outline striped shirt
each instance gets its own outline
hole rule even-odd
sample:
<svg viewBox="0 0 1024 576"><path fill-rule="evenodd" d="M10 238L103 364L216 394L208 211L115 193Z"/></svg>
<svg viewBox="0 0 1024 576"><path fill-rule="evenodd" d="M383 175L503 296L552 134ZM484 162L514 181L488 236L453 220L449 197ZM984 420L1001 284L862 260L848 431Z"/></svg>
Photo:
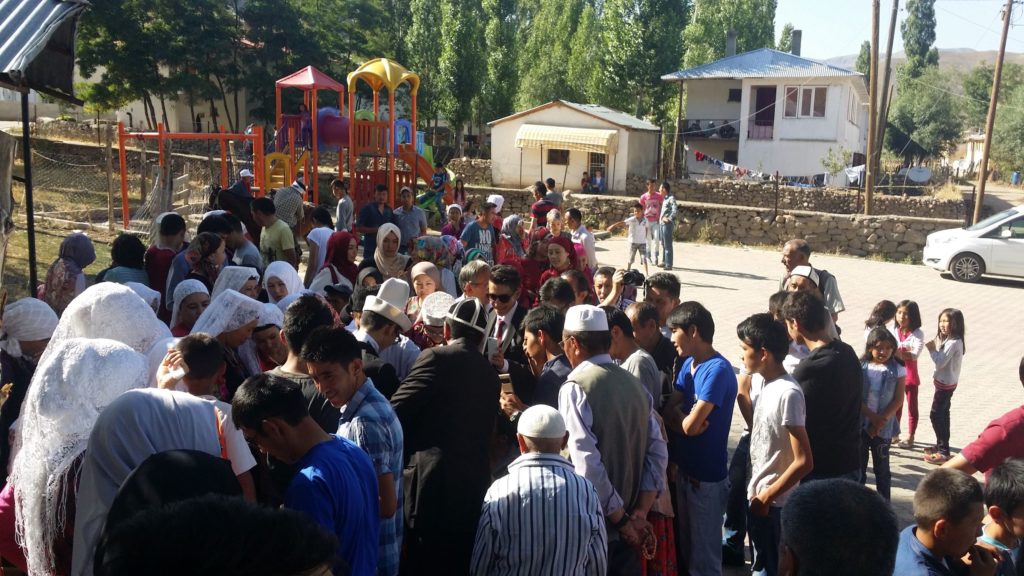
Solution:
<svg viewBox="0 0 1024 576"><path fill-rule="evenodd" d="M478 526L470 572L475 575L503 576L520 575L526 576L603 575L607 569L607 539L604 519L596 491L590 482L576 473L568 461L557 454L529 453L520 456L508 468L508 475L495 481L486 494Z"/></svg>

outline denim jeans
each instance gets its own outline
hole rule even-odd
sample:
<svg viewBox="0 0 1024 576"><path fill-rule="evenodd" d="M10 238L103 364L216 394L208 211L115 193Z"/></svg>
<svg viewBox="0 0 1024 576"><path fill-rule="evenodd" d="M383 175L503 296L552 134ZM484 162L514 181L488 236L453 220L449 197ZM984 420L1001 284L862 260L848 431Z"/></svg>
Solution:
<svg viewBox="0 0 1024 576"><path fill-rule="evenodd" d="M749 460L750 435L748 431L742 435L738 441L730 462L728 471L730 485L725 512L723 545L727 546L739 553L743 553L744 545L747 532L747 511L748 507L747 492Z"/></svg>
<svg viewBox="0 0 1024 576"><path fill-rule="evenodd" d="M720 528L725 506L729 482L727 478L717 482L696 482L681 473L676 478L677 489L676 496L677 542L688 562L690 576L720 576L722 572L722 536Z"/></svg>
<svg viewBox="0 0 1024 576"><path fill-rule="evenodd" d="M946 456L950 455L949 441L950 431L950 416L951 400L954 390L940 390L936 389L934 395L930 413L930 418L936 437L936 450Z"/></svg>
<svg viewBox="0 0 1024 576"><path fill-rule="evenodd" d="M862 429L860 453L861 458L860 483L866 485L868 460L870 455L875 476L876 490L886 501L890 501L891 485L890 451L891 439L878 436L871 438Z"/></svg>
<svg viewBox="0 0 1024 576"><path fill-rule="evenodd" d="M664 256L662 260L663 267L669 268L673 267L673 242L674 222L661 223L661 236Z"/></svg>
<svg viewBox="0 0 1024 576"><path fill-rule="evenodd" d="M775 576L778 570L780 541L781 537L781 507L771 506L769 510L769 515L764 517L750 515L748 519L748 527L751 541L754 551L751 569L754 575Z"/></svg>
<svg viewBox="0 0 1024 576"><path fill-rule="evenodd" d="M661 251L662 228L658 221L648 222L647 252L648 258L656 264L660 261Z"/></svg>

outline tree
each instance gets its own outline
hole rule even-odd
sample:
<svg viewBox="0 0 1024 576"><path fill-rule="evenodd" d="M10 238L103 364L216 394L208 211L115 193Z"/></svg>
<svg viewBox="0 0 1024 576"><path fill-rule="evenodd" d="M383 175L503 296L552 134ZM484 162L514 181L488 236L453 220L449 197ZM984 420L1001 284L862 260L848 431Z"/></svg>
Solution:
<svg viewBox="0 0 1024 576"><path fill-rule="evenodd" d="M570 55L567 68L566 80L573 92L583 95L588 102L605 102L607 93L614 90L605 85L602 72L605 66L605 50L603 42L602 23L595 7L589 3L584 8L570 45Z"/></svg>
<svg viewBox="0 0 1024 576"><path fill-rule="evenodd" d="M966 96L963 100L966 118L966 127L980 131L984 129L991 95L991 91L994 75L994 67L986 62L972 69L964 75L962 82L963 91ZM999 103L1002 104L1008 101L1014 88L1024 83L1024 66L1011 62L1004 62L1002 73ZM1000 108L1000 114L1004 113Z"/></svg>
<svg viewBox="0 0 1024 576"><path fill-rule="evenodd" d="M794 30L794 26L790 23L787 22L782 29L777 44L776 49L781 52L792 52L792 34Z"/></svg>
<svg viewBox="0 0 1024 576"><path fill-rule="evenodd" d="M906 7L907 16L901 24L901 32L904 44L904 50L907 60L905 66L910 77L915 78L921 75L926 68L938 65L938 50L933 47L936 37L935 29L936 25L934 4L935 0L907 0Z"/></svg>
<svg viewBox="0 0 1024 576"><path fill-rule="evenodd" d="M731 30L737 34L736 51L740 53L767 47L774 47L774 23L776 7L776 0L694 0L691 20L683 32L685 48L684 66L688 68L710 62L725 56L726 48L726 35Z"/></svg>
<svg viewBox="0 0 1024 576"><path fill-rule="evenodd" d="M1006 172L1021 170L1024 166L1024 88L1021 84L1017 84L1015 89L1007 90L1006 106L1000 107L994 127L991 154L992 160ZM1003 73L1008 72L1005 63Z"/></svg>
<svg viewBox="0 0 1024 576"><path fill-rule="evenodd" d="M484 35L486 55L486 73L481 83L479 116L483 119L489 121L512 114L518 85L516 28L517 20L517 0L483 0Z"/></svg>
<svg viewBox="0 0 1024 576"><path fill-rule="evenodd" d="M461 155L463 141L460 137L463 125L471 119L472 103L478 92L485 69L482 63L483 46L480 25L482 18L479 0L441 0L441 51L436 78L439 111L444 115L457 139L456 147Z"/></svg>
<svg viewBox="0 0 1024 576"><path fill-rule="evenodd" d="M435 118L439 112L436 100L438 63L441 53L440 26L442 21L441 6L437 0L410 0L411 20L408 35L408 67L420 74L421 84L417 100L421 118L427 119Z"/></svg>
<svg viewBox="0 0 1024 576"><path fill-rule="evenodd" d="M855 69L864 75L866 84L870 86L870 77L871 45L870 41L864 41L861 46L855 64Z"/></svg>
<svg viewBox="0 0 1024 576"><path fill-rule="evenodd" d="M585 0L543 0L536 9L531 4L525 44L521 44L518 66L520 82L516 101L520 108L533 107L555 99L580 100L580 96L566 80L565 70L570 58L570 44L583 10Z"/></svg>
<svg viewBox="0 0 1024 576"><path fill-rule="evenodd" d="M900 70L897 94L891 106L889 126L886 132L886 146L909 163L926 158L939 156L954 149L962 137L963 121L963 105L953 91L952 83L948 77L940 73L937 66L931 66L924 69L919 77L911 77L907 70Z"/></svg>

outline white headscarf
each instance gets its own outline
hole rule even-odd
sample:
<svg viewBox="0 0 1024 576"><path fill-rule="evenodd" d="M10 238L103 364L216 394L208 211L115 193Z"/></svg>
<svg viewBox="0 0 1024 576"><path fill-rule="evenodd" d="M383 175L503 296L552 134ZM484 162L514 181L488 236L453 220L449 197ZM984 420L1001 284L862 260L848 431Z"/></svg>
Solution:
<svg viewBox="0 0 1024 576"><path fill-rule="evenodd" d="M262 305L261 313L257 322L257 327L263 327L273 325L282 328L284 323L284 313L276 304L266 303Z"/></svg>
<svg viewBox="0 0 1024 576"><path fill-rule="evenodd" d="M136 282L125 282L124 284L135 292L141 298L151 306L155 310L159 309L160 297L161 297L160 293L143 284Z"/></svg>
<svg viewBox="0 0 1024 576"><path fill-rule="evenodd" d="M248 297L234 290L226 289L214 299L198 319L191 332L192 334L203 333L216 337L225 332L230 332L258 319L262 311L262 303Z"/></svg>
<svg viewBox="0 0 1024 576"><path fill-rule="evenodd" d="M52 574L54 565L53 545L64 529L67 498L75 489L78 479L66 477L71 465L86 448L89 435L102 409L125 391L146 386L149 381L146 358L122 343L104 339L69 338L57 343L52 353L42 360L34 375L21 411L18 440L21 446L14 461L10 480L15 492L18 541L25 553L30 574Z"/></svg>
<svg viewBox="0 0 1024 576"><path fill-rule="evenodd" d="M194 294L201 293L209 295L207 288L201 281L194 279L187 279L181 281L175 288L173 295L173 302L170 326L173 327L178 324L179 311L183 301L189 296Z"/></svg>
<svg viewBox="0 0 1024 576"><path fill-rule="evenodd" d="M226 289L240 291L245 284L250 280L254 279L258 281L260 277L259 273L255 268L242 266L227 266L221 270L213 286L211 297L215 297Z"/></svg>
<svg viewBox="0 0 1024 576"><path fill-rule="evenodd" d="M118 283L102 282L86 289L68 305L60 319L49 344L40 362L46 360L59 343L72 338L108 338L122 343L139 353L146 354L156 342L172 337L169 328L157 318L150 306L131 289Z"/></svg>
<svg viewBox="0 0 1024 576"><path fill-rule="evenodd" d="M6 306L0 328L0 349L15 359L23 356L19 341L33 341L47 339L51 337L58 323L58 317L51 307L41 300L34 298L24 298Z"/></svg>
<svg viewBox="0 0 1024 576"><path fill-rule="evenodd" d="M263 287L266 288L268 282L271 277L276 277L284 283L288 290L288 294L293 294L298 292L305 287L295 268L285 261L275 261L266 268L263 279ZM270 303L275 303L278 301L271 296Z"/></svg>

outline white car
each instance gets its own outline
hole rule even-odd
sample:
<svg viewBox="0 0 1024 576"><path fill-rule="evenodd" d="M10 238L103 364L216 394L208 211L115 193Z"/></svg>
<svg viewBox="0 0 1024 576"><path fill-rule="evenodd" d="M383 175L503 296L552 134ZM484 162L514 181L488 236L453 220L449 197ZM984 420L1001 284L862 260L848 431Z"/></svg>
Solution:
<svg viewBox="0 0 1024 576"><path fill-rule="evenodd" d="M969 227L938 231L928 235L923 252L923 263L938 270L950 272L955 280L969 282L977 281L983 274L1024 277L1024 204L995 214Z"/></svg>

